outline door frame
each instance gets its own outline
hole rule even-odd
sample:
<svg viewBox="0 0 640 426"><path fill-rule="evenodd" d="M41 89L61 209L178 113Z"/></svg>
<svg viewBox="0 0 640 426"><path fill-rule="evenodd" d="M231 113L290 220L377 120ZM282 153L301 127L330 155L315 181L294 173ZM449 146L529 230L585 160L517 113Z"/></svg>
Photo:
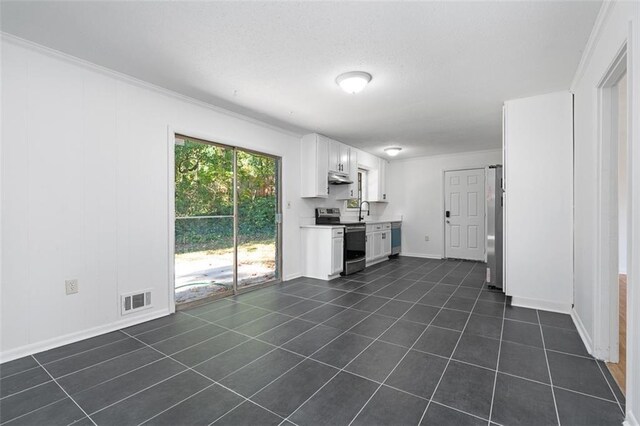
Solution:
<svg viewBox="0 0 640 426"><path fill-rule="evenodd" d="M283 281L284 274L283 267L283 233L284 219L282 201L283 184L282 182L283 158L276 153L246 148L240 143L205 133L179 128L168 124L167 129L167 163L168 171L167 175L168 235L168 291L169 313L176 313L175 292L175 140L177 135L186 136L216 145L234 149L234 188L237 187L236 174L236 149L261 155L266 155L276 159L277 168L276 211L277 224L276 229L276 278L268 282L244 287L238 291L237 286L237 202L236 197L237 193L234 189L234 280L233 291L234 295L277 284ZM228 295L221 295L217 297L215 295L181 305L181 309L208 303L220 298L228 297Z"/></svg>
<svg viewBox="0 0 640 426"><path fill-rule="evenodd" d="M619 283L618 222L619 218L617 166L618 162L618 123L616 86L623 74L627 73L627 176L628 183L627 194L628 205L627 230L631 230L632 216L631 212L632 188L631 134L632 116L632 90L628 45L627 40L620 47L597 86L598 133L597 204L597 235L598 241L596 271L596 288L594 296L594 315L595 319L593 356L614 363L619 361ZM632 271L631 238L627 238L627 271ZM627 290L627 310L631 309L630 292ZM628 356L627 377L629 372L629 364L630 360Z"/></svg>
<svg viewBox="0 0 640 426"><path fill-rule="evenodd" d="M442 169L441 175L442 189L442 206L441 211L443 239L442 244L442 258L447 260L447 252L446 247L447 243L445 210L446 204L446 173L449 172L463 171L478 170L483 170L483 183L486 192L486 178L488 166L480 166L476 167L466 167L460 168ZM486 238L486 220L487 210L486 201L485 199L484 208L485 221L484 238L485 242L483 250L483 256L485 263L487 259Z"/></svg>

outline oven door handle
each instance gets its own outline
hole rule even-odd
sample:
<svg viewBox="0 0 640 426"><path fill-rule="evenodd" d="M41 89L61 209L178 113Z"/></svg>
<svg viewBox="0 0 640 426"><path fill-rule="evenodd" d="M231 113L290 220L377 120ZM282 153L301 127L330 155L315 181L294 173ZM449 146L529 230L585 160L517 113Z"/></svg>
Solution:
<svg viewBox="0 0 640 426"><path fill-rule="evenodd" d="M345 233L351 233L360 232L365 233L365 228L351 228L353 229L346 228L345 231Z"/></svg>

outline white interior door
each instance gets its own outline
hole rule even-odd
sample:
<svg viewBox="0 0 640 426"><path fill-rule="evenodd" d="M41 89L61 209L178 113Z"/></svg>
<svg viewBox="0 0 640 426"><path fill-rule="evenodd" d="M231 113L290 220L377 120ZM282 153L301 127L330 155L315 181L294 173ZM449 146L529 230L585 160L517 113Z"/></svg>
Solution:
<svg viewBox="0 0 640 426"><path fill-rule="evenodd" d="M445 191L445 257L472 260L484 260L485 238L485 169L471 169L469 170L446 171L444 187Z"/></svg>

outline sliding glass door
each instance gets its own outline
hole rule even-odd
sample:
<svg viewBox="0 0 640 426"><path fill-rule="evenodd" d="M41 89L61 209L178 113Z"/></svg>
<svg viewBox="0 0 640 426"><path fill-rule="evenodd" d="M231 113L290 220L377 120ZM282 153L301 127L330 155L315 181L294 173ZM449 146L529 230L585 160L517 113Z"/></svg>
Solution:
<svg viewBox="0 0 640 426"><path fill-rule="evenodd" d="M175 153L175 300L177 305L221 297L236 293L240 290L280 280L280 158L182 136L176 136Z"/></svg>
<svg viewBox="0 0 640 426"><path fill-rule="evenodd" d="M238 231L237 235L238 261L238 272L237 281L238 289L278 279L278 221L279 193L278 189L279 175L278 159L258 153L238 150L237 155L237 180L238 186L237 199Z"/></svg>

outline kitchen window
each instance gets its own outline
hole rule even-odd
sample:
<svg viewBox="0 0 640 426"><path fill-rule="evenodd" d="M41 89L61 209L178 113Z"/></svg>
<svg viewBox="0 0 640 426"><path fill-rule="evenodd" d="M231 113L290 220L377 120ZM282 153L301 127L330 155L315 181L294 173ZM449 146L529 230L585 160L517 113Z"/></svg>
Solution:
<svg viewBox="0 0 640 426"><path fill-rule="evenodd" d="M355 210L359 209L360 203L364 200L366 200L367 180L368 175L367 170L359 169L357 175L357 198L348 199L346 202L346 208Z"/></svg>

